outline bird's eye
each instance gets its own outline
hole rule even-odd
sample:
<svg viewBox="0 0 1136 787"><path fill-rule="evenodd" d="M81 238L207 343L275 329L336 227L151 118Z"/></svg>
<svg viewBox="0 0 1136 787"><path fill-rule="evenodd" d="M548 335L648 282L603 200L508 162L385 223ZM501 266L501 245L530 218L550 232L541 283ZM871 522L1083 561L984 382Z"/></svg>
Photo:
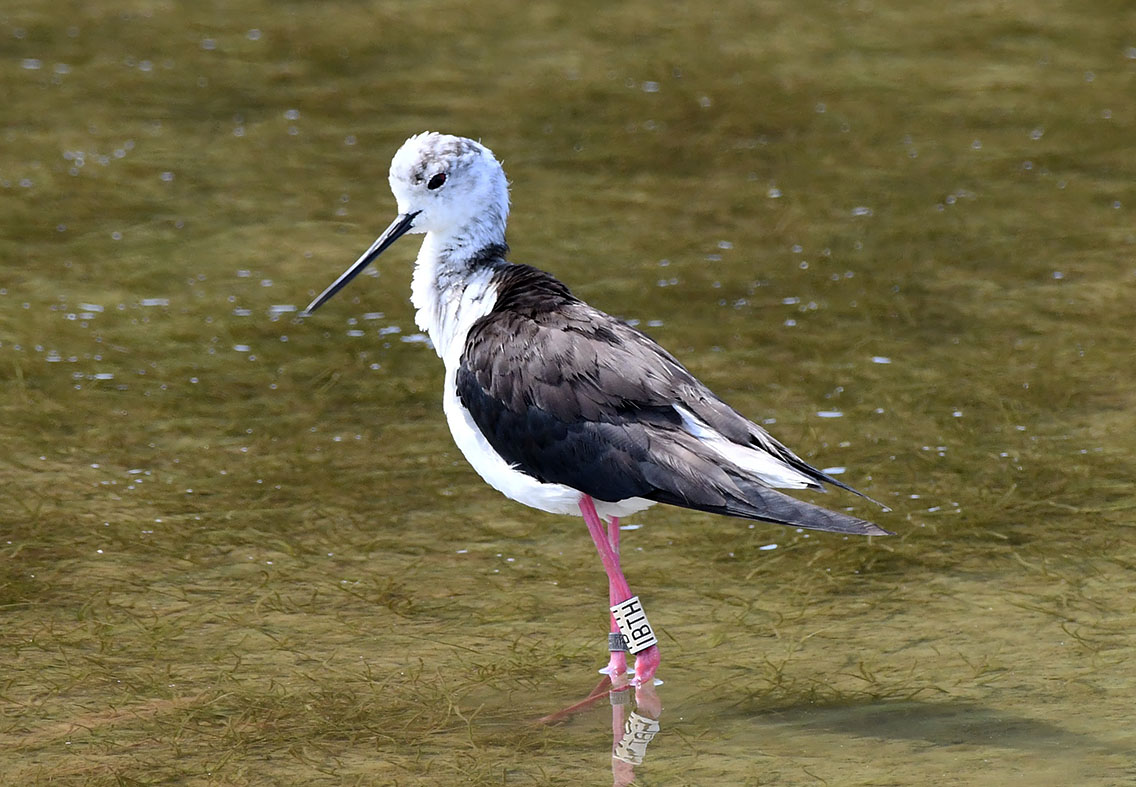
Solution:
<svg viewBox="0 0 1136 787"><path fill-rule="evenodd" d="M446 181L446 177L445 173L436 173L428 182L426 187L430 190L435 190L441 187Z"/></svg>

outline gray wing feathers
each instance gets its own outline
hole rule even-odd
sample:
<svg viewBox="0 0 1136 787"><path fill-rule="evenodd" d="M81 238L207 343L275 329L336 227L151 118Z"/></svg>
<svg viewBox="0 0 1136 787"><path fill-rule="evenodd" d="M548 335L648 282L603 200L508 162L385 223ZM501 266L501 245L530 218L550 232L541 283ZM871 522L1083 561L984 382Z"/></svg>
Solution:
<svg viewBox="0 0 1136 787"><path fill-rule="evenodd" d="M726 439L745 448L769 453L819 487L823 483L850 488L804 462L761 428L734 411L649 337L572 297L555 278L527 266L510 265L500 271L499 297L494 310L472 327L457 376L459 397L491 444L505 460L542 481L567 485L599 499L608 501L638 497L716 513L836 532L886 534L872 523L812 505L771 489L760 477L726 460L686 428L674 405L681 405Z"/></svg>

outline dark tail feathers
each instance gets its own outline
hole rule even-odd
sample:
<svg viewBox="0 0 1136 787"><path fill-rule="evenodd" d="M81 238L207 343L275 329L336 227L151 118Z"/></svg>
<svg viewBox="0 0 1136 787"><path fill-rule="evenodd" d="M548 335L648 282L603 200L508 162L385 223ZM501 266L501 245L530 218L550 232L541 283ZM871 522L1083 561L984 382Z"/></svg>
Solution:
<svg viewBox="0 0 1136 787"><path fill-rule="evenodd" d="M844 514L832 511L736 476L731 477L746 496L724 495L724 502L719 505L692 502L660 490L649 498L661 502L718 514L769 522L783 525L830 532L863 535L895 535L871 522Z"/></svg>

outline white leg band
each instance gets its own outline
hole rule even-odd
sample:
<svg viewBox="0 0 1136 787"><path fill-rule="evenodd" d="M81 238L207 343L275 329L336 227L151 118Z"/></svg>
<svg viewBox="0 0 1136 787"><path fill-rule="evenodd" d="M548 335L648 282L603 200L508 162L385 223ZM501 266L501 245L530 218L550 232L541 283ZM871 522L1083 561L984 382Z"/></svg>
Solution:
<svg viewBox="0 0 1136 787"><path fill-rule="evenodd" d="M636 712L632 712L624 724L624 734L622 738L613 749L613 758L626 762L632 765L638 765L643 762L647 746L660 729L659 721L640 715Z"/></svg>
<svg viewBox="0 0 1136 787"><path fill-rule="evenodd" d="M634 596L609 608L627 645L627 650L630 654L635 655L657 643L657 639L648 621L638 596Z"/></svg>

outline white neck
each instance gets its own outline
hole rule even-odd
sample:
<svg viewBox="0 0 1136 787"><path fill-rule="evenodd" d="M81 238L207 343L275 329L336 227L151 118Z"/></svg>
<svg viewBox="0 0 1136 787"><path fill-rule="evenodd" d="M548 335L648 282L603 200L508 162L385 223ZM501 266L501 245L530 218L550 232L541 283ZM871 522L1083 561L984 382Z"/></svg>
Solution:
<svg viewBox="0 0 1136 787"><path fill-rule="evenodd" d="M415 265L412 281L411 301L416 310L415 320L420 329L428 333L436 351L448 368L455 367L460 359L466 335L474 322L492 309L497 295L491 286L492 270L488 268L474 268L471 264L474 254L494 242L503 244L503 231L496 241L482 243L476 248L455 244L453 236L447 237L431 232L426 234Z"/></svg>

